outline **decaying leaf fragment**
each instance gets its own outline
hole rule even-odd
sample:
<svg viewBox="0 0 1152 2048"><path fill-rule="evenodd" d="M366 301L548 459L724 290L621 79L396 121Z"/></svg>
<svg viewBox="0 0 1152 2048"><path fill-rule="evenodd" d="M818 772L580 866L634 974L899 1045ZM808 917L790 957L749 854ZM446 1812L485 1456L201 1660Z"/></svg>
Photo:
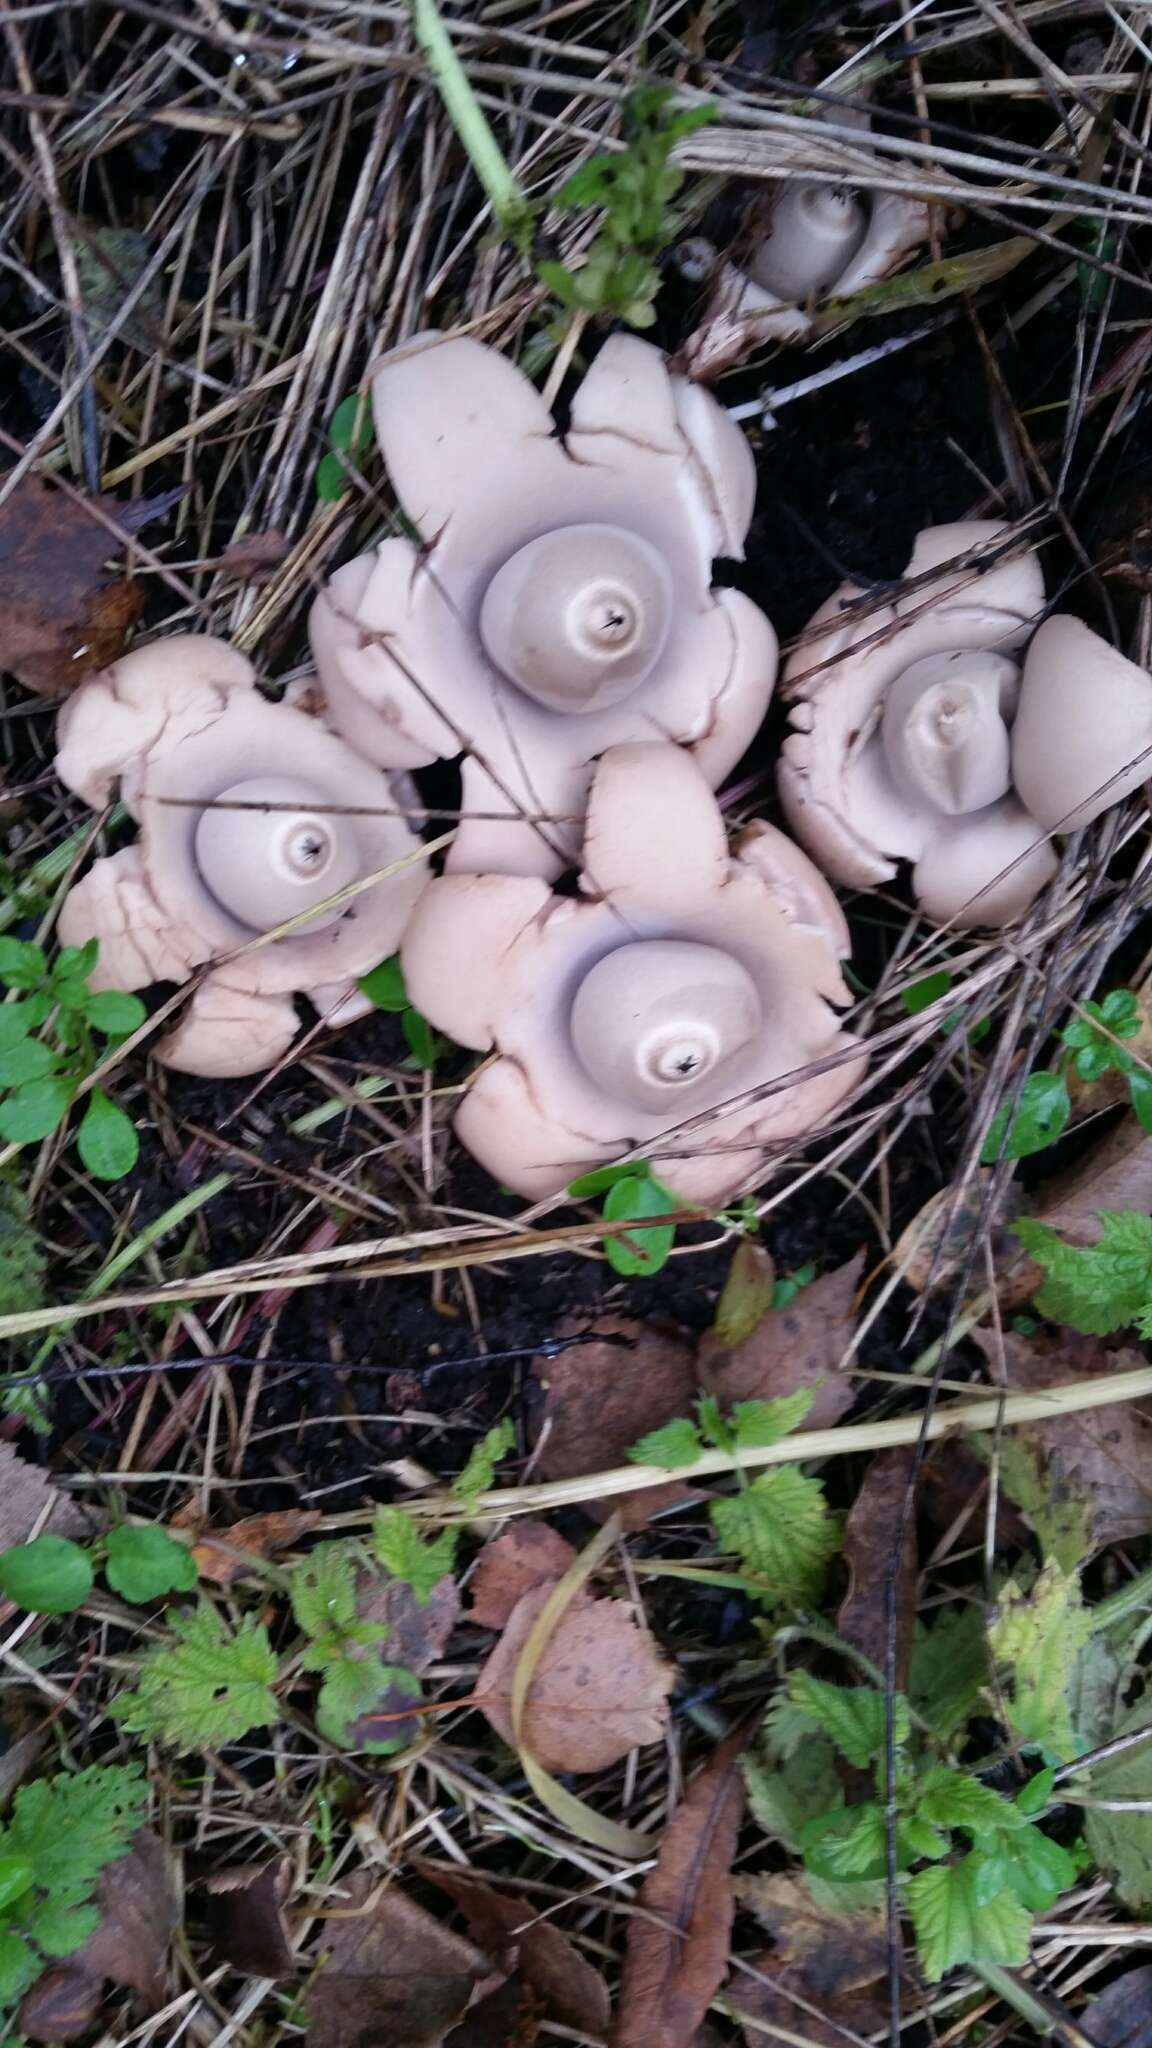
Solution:
<svg viewBox="0 0 1152 2048"><path fill-rule="evenodd" d="M204 1534L191 1550L200 1578L225 1586L244 1576L250 1568L249 1559L262 1560L291 1547L305 1534L318 1526L323 1518L319 1510L291 1509L249 1516L214 1534Z"/></svg>
<svg viewBox="0 0 1152 2048"><path fill-rule="evenodd" d="M100 1924L81 1948L46 1971L19 2004L14 2032L30 2041L42 2043L68 2042L87 2032L101 2011L108 1981L135 1993L147 2011L154 2012L164 2003L170 1942L180 1918L180 1904L164 1843L151 1828L139 1829L128 1855L106 1866L96 1884L96 1903L102 1915Z"/></svg>
<svg viewBox="0 0 1152 2048"><path fill-rule="evenodd" d="M292 1862L288 1856L277 1856L259 1864L231 1867L212 1876L208 1881L210 1927L215 1954L243 1975L274 1980L294 1975L297 1962L282 1912L292 1885Z"/></svg>
<svg viewBox="0 0 1152 2048"><path fill-rule="evenodd" d="M738 1903L753 1913L773 1938L774 1948L753 1958L747 1968L734 1969L727 1995L736 2012L800 2036L814 2048L844 2048L845 2036L869 2034L881 2028L888 2013L882 1987L887 1965L886 1921L883 1911L849 1912L824 1910L801 1877L780 1875L746 1877L735 1884ZM767 2037L751 2024L745 2028L745 2041L753 2048Z"/></svg>
<svg viewBox="0 0 1152 2048"><path fill-rule="evenodd" d="M631 1918L612 2048L689 2048L727 1971L734 1906L731 1870L744 1803L744 1783L741 1762L749 1731L740 1728L719 1746L708 1764L693 1781L665 1830L655 1868L646 1877L639 1897L641 1911Z"/></svg>
<svg viewBox="0 0 1152 2048"><path fill-rule="evenodd" d="M613 1315L599 1316L591 1326L585 1316L564 1317L556 1327L559 1337L593 1330L602 1340L534 1361L533 1376L548 1390L536 1433L543 1440L538 1469L543 1478L562 1478L623 1464L632 1445L650 1430L678 1417L690 1415L698 1388L692 1347L685 1333L669 1322ZM615 1498L612 1504L626 1530L642 1526L660 1509L699 1497L681 1481ZM592 1501L587 1511L601 1516L600 1505Z"/></svg>
<svg viewBox="0 0 1152 2048"><path fill-rule="evenodd" d="M517 1976L538 1994L554 2018L583 2034L599 2039L606 2031L611 2007L606 1981L550 1919L542 1916L525 1900L500 1892L468 1876L439 1865L419 1864L420 1872L450 1897L467 1919L471 1935L492 1956L512 1955Z"/></svg>
<svg viewBox="0 0 1152 2048"><path fill-rule="evenodd" d="M560 1534L538 1518L523 1517L484 1546L471 1581L472 1604L470 1618L484 1628L503 1629L521 1597L542 1584L554 1584L575 1560L577 1552Z"/></svg>
<svg viewBox="0 0 1152 2048"><path fill-rule="evenodd" d="M10 1444L0 1441L0 1550L23 1544L35 1533L48 1533L68 1537L81 1537L92 1532L92 1524L76 1500L56 1488L45 1471L20 1457Z"/></svg>
<svg viewBox="0 0 1152 2048"><path fill-rule="evenodd" d="M842 1266L820 1275L784 1306L770 1308L741 1342L728 1349L710 1332L701 1339L697 1361L701 1385L726 1407L740 1400L773 1400L804 1388L814 1388L814 1397L804 1427L821 1428L835 1424L855 1400L858 1383L837 1370L854 1327L856 1295L863 1267L862 1252Z"/></svg>
<svg viewBox="0 0 1152 2048"><path fill-rule="evenodd" d="M872 1661L881 1671L885 1668L887 1625L886 1581L894 1545L901 1543L895 1586L896 1688L904 1691L915 1625L917 1569L914 1514L905 1515L905 1502L916 1464L913 1449L896 1448L872 1457L844 1526L843 1553L850 1572L849 1588L838 1613L838 1630L845 1641Z"/></svg>
<svg viewBox="0 0 1152 2048"><path fill-rule="evenodd" d="M545 1643L527 1694L521 1727L525 1748L546 1770L588 1772L606 1768L635 1748L660 1740L667 1721L673 1672L660 1656L653 1638L627 1602L593 1597L580 1591L568 1604ZM548 1583L520 1596L473 1689L476 1703L505 1740L515 1747L511 1702L516 1669L530 1633L554 1588Z"/></svg>
<svg viewBox="0 0 1152 2048"><path fill-rule="evenodd" d="M309 2048L436 2048L476 1999L502 1982L508 1972L494 1967L484 1952L412 1901L380 1871L363 1869L340 1883L340 1898L329 1906L318 1945L319 1968L305 1996Z"/></svg>

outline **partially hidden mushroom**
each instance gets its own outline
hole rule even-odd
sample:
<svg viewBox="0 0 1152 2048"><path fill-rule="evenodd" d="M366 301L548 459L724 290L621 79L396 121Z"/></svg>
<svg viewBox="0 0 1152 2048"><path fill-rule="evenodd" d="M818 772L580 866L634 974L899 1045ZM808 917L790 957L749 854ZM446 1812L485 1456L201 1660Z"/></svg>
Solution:
<svg viewBox="0 0 1152 2048"><path fill-rule="evenodd" d="M877 609L858 586L846 583L818 611L784 672L793 732L784 742L777 779L785 814L798 839L826 873L854 887L874 887L894 877L901 861L913 862L912 891L929 920L958 927L1003 926L1023 914L1057 870L1051 835L1087 824L1145 780L1152 755L1152 679L1076 619L1056 614L1037 627L1044 603L1043 572L1033 551L1013 549L1002 523L971 521L925 529L918 537L900 595Z"/></svg>
<svg viewBox="0 0 1152 2048"><path fill-rule="evenodd" d="M563 438L537 390L508 360L470 338L426 333L381 359L371 384L376 430L394 490L421 542L394 536L337 571L314 605L309 627L332 722L360 752L386 768L409 769L462 755L462 821L446 863L451 870L555 876L578 858L593 762L606 748L631 741L672 740L687 747L714 788L735 763L761 722L776 677L777 641L767 618L742 594L711 588L714 558L739 557L752 513L756 471L743 434L705 392L670 374L658 349L631 336L609 338L576 392Z"/></svg>
<svg viewBox="0 0 1152 2048"><path fill-rule="evenodd" d="M866 1057L840 1028L832 1006L848 1002L839 964L849 949L846 926L833 894L811 863L783 834L763 823L748 828L730 853L720 810L690 754L666 743L613 747L596 768L589 801L581 898L556 896L540 877L450 875L430 883L409 926L401 953L408 991L417 1008L458 1042L497 1056L474 1078L455 1121L459 1138L495 1177L530 1199L553 1195L586 1170L638 1149L662 1181L689 1202L714 1203L758 1177L769 1149L819 1126L862 1076Z"/></svg>
<svg viewBox="0 0 1152 2048"><path fill-rule="evenodd" d="M258 695L251 664L228 644L205 636L175 636L136 650L82 685L59 715L57 773L95 809L108 804L115 785L139 829L131 845L97 862L69 892L60 911L59 936L67 946L99 941L92 988L139 989L159 980L181 982L206 963L221 961L199 983L181 1019L156 1050L167 1065L206 1076L242 1075L260 1070L284 1054L300 1027L292 996L305 993L327 1021L346 1021L358 1008L357 978L396 951L408 915L427 878L416 837L396 814L388 781L313 717ZM329 900L369 877L369 885L335 904ZM290 921L293 929L261 944L263 935Z"/></svg>

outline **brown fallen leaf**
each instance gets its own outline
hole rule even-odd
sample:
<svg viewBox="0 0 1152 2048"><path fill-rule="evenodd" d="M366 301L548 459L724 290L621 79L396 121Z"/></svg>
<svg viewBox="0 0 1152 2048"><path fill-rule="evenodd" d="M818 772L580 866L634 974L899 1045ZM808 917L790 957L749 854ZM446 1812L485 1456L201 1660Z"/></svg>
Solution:
<svg viewBox="0 0 1152 2048"><path fill-rule="evenodd" d="M445 2048L534 2048L539 2038L542 2015L541 2003L529 1985L517 1979L513 1979L472 2007L445 2039Z"/></svg>
<svg viewBox="0 0 1152 2048"><path fill-rule="evenodd" d="M859 1383L837 1371L855 1324L855 1300L865 1257L862 1252L842 1266L820 1276L783 1307L770 1309L741 1344L725 1349L710 1332L700 1340L697 1363L701 1384L727 1407L738 1401L753 1399L771 1400L808 1387L817 1389L804 1427L819 1428L834 1425L855 1401Z"/></svg>
<svg viewBox="0 0 1152 2048"><path fill-rule="evenodd" d="M342 1903L328 1911L317 1946L323 1959L304 1997L308 2048L437 2048L475 2000L495 1989L507 1973L496 1968L481 1950L425 1911L376 1870L362 1869L341 1882Z"/></svg>
<svg viewBox="0 0 1152 2048"><path fill-rule="evenodd" d="M961 1271L968 1269L968 1294L975 1294L987 1283L984 1256L971 1257L974 1232L988 1227L985 1215L988 1192L995 1178L993 1169L979 1169L970 1175L961 1189L949 1184L932 1195L897 1238L891 1266L916 1293L953 1287ZM1024 1206L1023 1195L1014 1182L1003 1192L999 1207L993 1212L989 1234L995 1270L1005 1273L1020 1260L1021 1247L1008 1228ZM1012 1304L1027 1299L1032 1287L1026 1275L1017 1282Z"/></svg>
<svg viewBox="0 0 1152 2048"><path fill-rule="evenodd" d="M155 1832L146 1827L137 1832L128 1855L105 1867L96 1885L96 1903L103 1915L99 1926L80 1949L48 1970L25 1995L16 2013L15 2032L37 2043L69 2042L87 2031L101 2011L106 1981L136 1992L148 2012L157 2011L165 2001L169 1947L180 1917L180 1903L164 1844Z"/></svg>
<svg viewBox="0 0 1152 2048"><path fill-rule="evenodd" d="M88 499L28 472L0 508L0 666L36 694L55 697L73 689L85 675L117 659L143 602L138 586L109 578L105 565L121 551L126 542L89 508L96 507L128 537L169 510L182 494L123 502L107 496Z"/></svg>
<svg viewBox="0 0 1152 2048"><path fill-rule="evenodd" d="M778 1967L774 1951L767 1951L747 1959L747 1967L737 1967L727 1988L728 1999L738 2018L746 2017L749 2023L741 2028L745 2048L766 2048L777 2029L785 2039L804 2042L806 2048L843 2048L886 2027L889 2008L878 1991L861 1990L824 2015L815 2010L797 1974Z"/></svg>
<svg viewBox="0 0 1152 2048"><path fill-rule="evenodd" d="M471 1581L472 1606L469 1618L484 1628L503 1629L521 1596L543 1583L554 1584L574 1561L577 1554L574 1547L542 1520L527 1517L514 1522L511 1527L484 1545Z"/></svg>
<svg viewBox="0 0 1152 2048"><path fill-rule="evenodd" d="M419 1862L420 1873L445 1892L465 1915L472 1936L492 1956L513 1950L517 1975L537 1992L553 2018L585 2035L600 2040L606 2033L610 2016L610 1999L604 1978L550 1920L538 1917L530 1904L442 1866Z"/></svg>
<svg viewBox="0 0 1152 2048"><path fill-rule="evenodd" d="M379 1639L366 1645L379 1651L386 1666L398 1666L419 1677L442 1652L461 1614L461 1593L450 1573L435 1583L424 1606L420 1604L409 1586L397 1579L382 1579L379 1573L362 1571L357 1580L357 1610L361 1623L379 1625ZM363 1748L384 1740L404 1745L416 1740L424 1726L419 1715L411 1712L413 1702L410 1690L400 1682L389 1682L369 1710L348 1724L346 1739L350 1748Z"/></svg>
<svg viewBox="0 0 1152 2048"><path fill-rule="evenodd" d="M21 1458L9 1443L0 1441L0 1550L25 1543L35 1531L73 1537L93 1534L96 1525L74 1498L58 1489L47 1472Z"/></svg>
<svg viewBox="0 0 1152 2048"><path fill-rule="evenodd" d="M1133 1540L1152 1531L1152 1417L1146 1403L1120 1403L1023 1426L1013 1433L1014 1451L1030 1448L1038 1459L1045 1492L1055 1504L1074 1493L1089 1504L1091 1532L1097 1547ZM981 1328L972 1333L975 1342L993 1365L1003 1357L1011 1390L1034 1393L1059 1382L1088 1380L1146 1365L1145 1357L1134 1350L1108 1351L1100 1339L1065 1330L1040 1330L1028 1338L1008 1329L1000 1336Z"/></svg>
<svg viewBox="0 0 1152 2048"><path fill-rule="evenodd" d="M689 2048L727 1971L735 1907L731 1872L744 1805L744 1780L740 1762L751 1731L742 1727L720 1744L710 1761L691 1783L663 1833L656 1864L643 1881L637 1913L630 1918L612 2048Z"/></svg>
<svg viewBox="0 0 1152 2048"><path fill-rule="evenodd" d="M281 531L269 531L244 535L233 542L210 564L216 571L230 575L240 580L262 581L289 556L293 544Z"/></svg>
<svg viewBox="0 0 1152 2048"><path fill-rule="evenodd" d="M1078 2024L1082 2035L1097 2048L1148 2048L1152 2040L1152 1965L1144 1965L1126 1971L1092 1999L1079 2015Z"/></svg>
<svg viewBox="0 0 1152 2048"><path fill-rule="evenodd" d="M215 1955L243 1975L274 1980L295 1975L297 1962L284 1920L283 1908L292 1886L292 1862L287 1856L279 1856L262 1863L237 1866L214 1874L207 1880L209 1929Z"/></svg>
<svg viewBox="0 0 1152 2048"><path fill-rule="evenodd" d="M886 1650L886 1580L910 1481L915 1468L915 1452L910 1448L896 1448L873 1456L845 1523L843 1552L849 1571L849 1586L838 1612L837 1628L842 1638L884 1672ZM908 1516L897 1569L895 1603L897 1688L905 1689L916 1615L917 1571L914 1512Z"/></svg>
<svg viewBox="0 0 1152 2048"><path fill-rule="evenodd" d="M767 1249L750 1237L742 1236L737 1243L725 1282L719 1298L710 1334L721 1349L731 1350L750 1337L773 1305L776 1284L775 1263Z"/></svg>
<svg viewBox="0 0 1152 2048"><path fill-rule="evenodd" d="M290 1509L247 1517L214 1535L203 1535L191 1548L200 1578L225 1586L244 1576L250 1568L248 1559L264 1560L292 1546L302 1536L318 1526L323 1518L319 1510Z"/></svg>
<svg viewBox="0 0 1152 2048"><path fill-rule="evenodd" d="M1152 1210L1152 1141L1132 1115L1125 1114L1102 1140L1068 1170L1041 1185L1029 1212L1049 1225L1077 1246L1096 1242L1099 1235L1098 1211L1120 1209ZM1033 1287L1039 1282L1039 1269L1029 1263Z"/></svg>
<svg viewBox="0 0 1152 2048"><path fill-rule="evenodd" d="M661 1658L649 1630L637 1621L629 1603L577 1594L561 1617L544 1647L527 1694L521 1725L524 1743L536 1761L551 1771L588 1772L606 1768L634 1749L660 1740L668 1719L668 1696L674 1681L673 1671ZM515 1746L510 1697L520 1653L553 1588L547 1584L522 1595L479 1675L472 1696L493 1727L511 1746Z"/></svg>
<svg viewBox="0 0 1152 2048"><path fill-rule="evenodd" d="M752 1913L773 1939L773 1968L793 1970L803 1975L805 1994L818 2002L834 2000L885 1978L888 1965L887 1928L883 1911L853 1913L826 1911L817 1903L803 1878L789 1875L754 1876L737 1879L734 1892L740 1905Z"/></svg>
<svg viewBox="0 0 1152 2048"><path fill-rule="evenodd" d="M605 1340L533 1361L534 1377L548 1392L534 1435L542 1445L537 1467L543 1478L562 1478L619 1465L643 1435L666 1422L690 1414L698 1390L691 1344L678 1326L653 1319L646 1321L612 1314L598 1317L593 1324L577 1314L562 1319L556 1328L559 1337L592 1329ZM620 1514L624 1529L639 1528L663 1508L699 1497L681 1481L616 1498L609 1504L588 1503L588 1512L603 1520L611 1507Z"/></svg>

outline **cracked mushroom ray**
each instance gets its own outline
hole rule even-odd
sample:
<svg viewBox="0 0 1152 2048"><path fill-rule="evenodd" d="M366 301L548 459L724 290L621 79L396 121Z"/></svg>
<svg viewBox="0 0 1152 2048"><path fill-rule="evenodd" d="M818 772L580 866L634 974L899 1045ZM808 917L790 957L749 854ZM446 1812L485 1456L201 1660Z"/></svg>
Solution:
<svg viewBox="0 0 1152 2048"><path fill-rule="evenodd" d="M449 874L431 883L413 913L401 952L408 992L422 1014L459 1043L498 1055L473 1078L456 1119L457 1136L491 1174L530 1200L560 1194L574 1177L640 1148L667 1186L689 1203L716 1204L755 1180L771 1147L823 1125L863 1075L867 1054L841 1027L834 1010L850 1001L840 969L849 946L846 924L831 889L804 854L769 824L748 826L729 850L720 808L688 750L657 741L609 749L594 771L588 811L582 898L558 897L540 876ZM677 1152L673 1137L687 1122L691 1130Z"/></svg>
<svg viewBox="0 0 1152 2048"><path fill-rule="evenodd" d="M608 748L631 742L674 741L689 749L712 788L732 769L761 724L775 680L778 646L770 623L747 597L712 585L713 562L741 556L756 491L755 465L743 434L708 394L671 373L658 349L630 335L608 339L574 396L563 439L536 388L505 357L469 338L427 333L384 356L372 379L377 435L397 498L424 545L394 537L337 570L313 607L309 632L332 723L358 751L386 768L413 768L462 755L462 822L446 864L451 871L556 876L580 857L581 829L594 762Z"/></svg>
<svg viewBox="0 0 1152 2048"><path fill-rule="evenodd" d="M293 997L305 994L329 1023L348 1021L365 1006L356 979L396 950L411 907L428 879L418 840L392 808L388 780L302 709L260 697L249 661L223 641L187 634L140 647L82 685L59 714L57 768L62 781L96 809L109 802L115 783L139 830L132 844L95 862L64 898L57 929L64 945L100 942L92 988L140 989L156 981L181 981L213 962L176 1026L157 1046L157 1056L169 1066L210 1077L257 1073L283 1056L301 1028ZM378 879L341 904L329 899L372 875ZM255 945L262 935L294 919L303 920L279 938Z"/></svg>

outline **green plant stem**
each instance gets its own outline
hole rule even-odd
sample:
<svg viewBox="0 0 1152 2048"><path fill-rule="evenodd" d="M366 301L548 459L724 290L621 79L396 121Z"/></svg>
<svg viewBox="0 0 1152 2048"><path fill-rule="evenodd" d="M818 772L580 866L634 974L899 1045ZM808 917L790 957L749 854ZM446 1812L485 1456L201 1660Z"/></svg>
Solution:
<svg viewBox="0 0 1152 2048"><path fill-rule="evenodd" d="M434 0L409 0L415 37L458 137L502 227L511 233L528 220L529 200L506 161L490 125L477 99Z"/></svg>
<svg viewBox="0 0 1152 2048"><path fill-rule="evenodd" d="M1013 1970L991 1962L973 1962L969 1966L974 1975L1041 2035L1048 2036L1059 2030L1068 2048L1093 2048L1086 2036L1069 2023L1065 2013L1052 2011Z"/></svg>

